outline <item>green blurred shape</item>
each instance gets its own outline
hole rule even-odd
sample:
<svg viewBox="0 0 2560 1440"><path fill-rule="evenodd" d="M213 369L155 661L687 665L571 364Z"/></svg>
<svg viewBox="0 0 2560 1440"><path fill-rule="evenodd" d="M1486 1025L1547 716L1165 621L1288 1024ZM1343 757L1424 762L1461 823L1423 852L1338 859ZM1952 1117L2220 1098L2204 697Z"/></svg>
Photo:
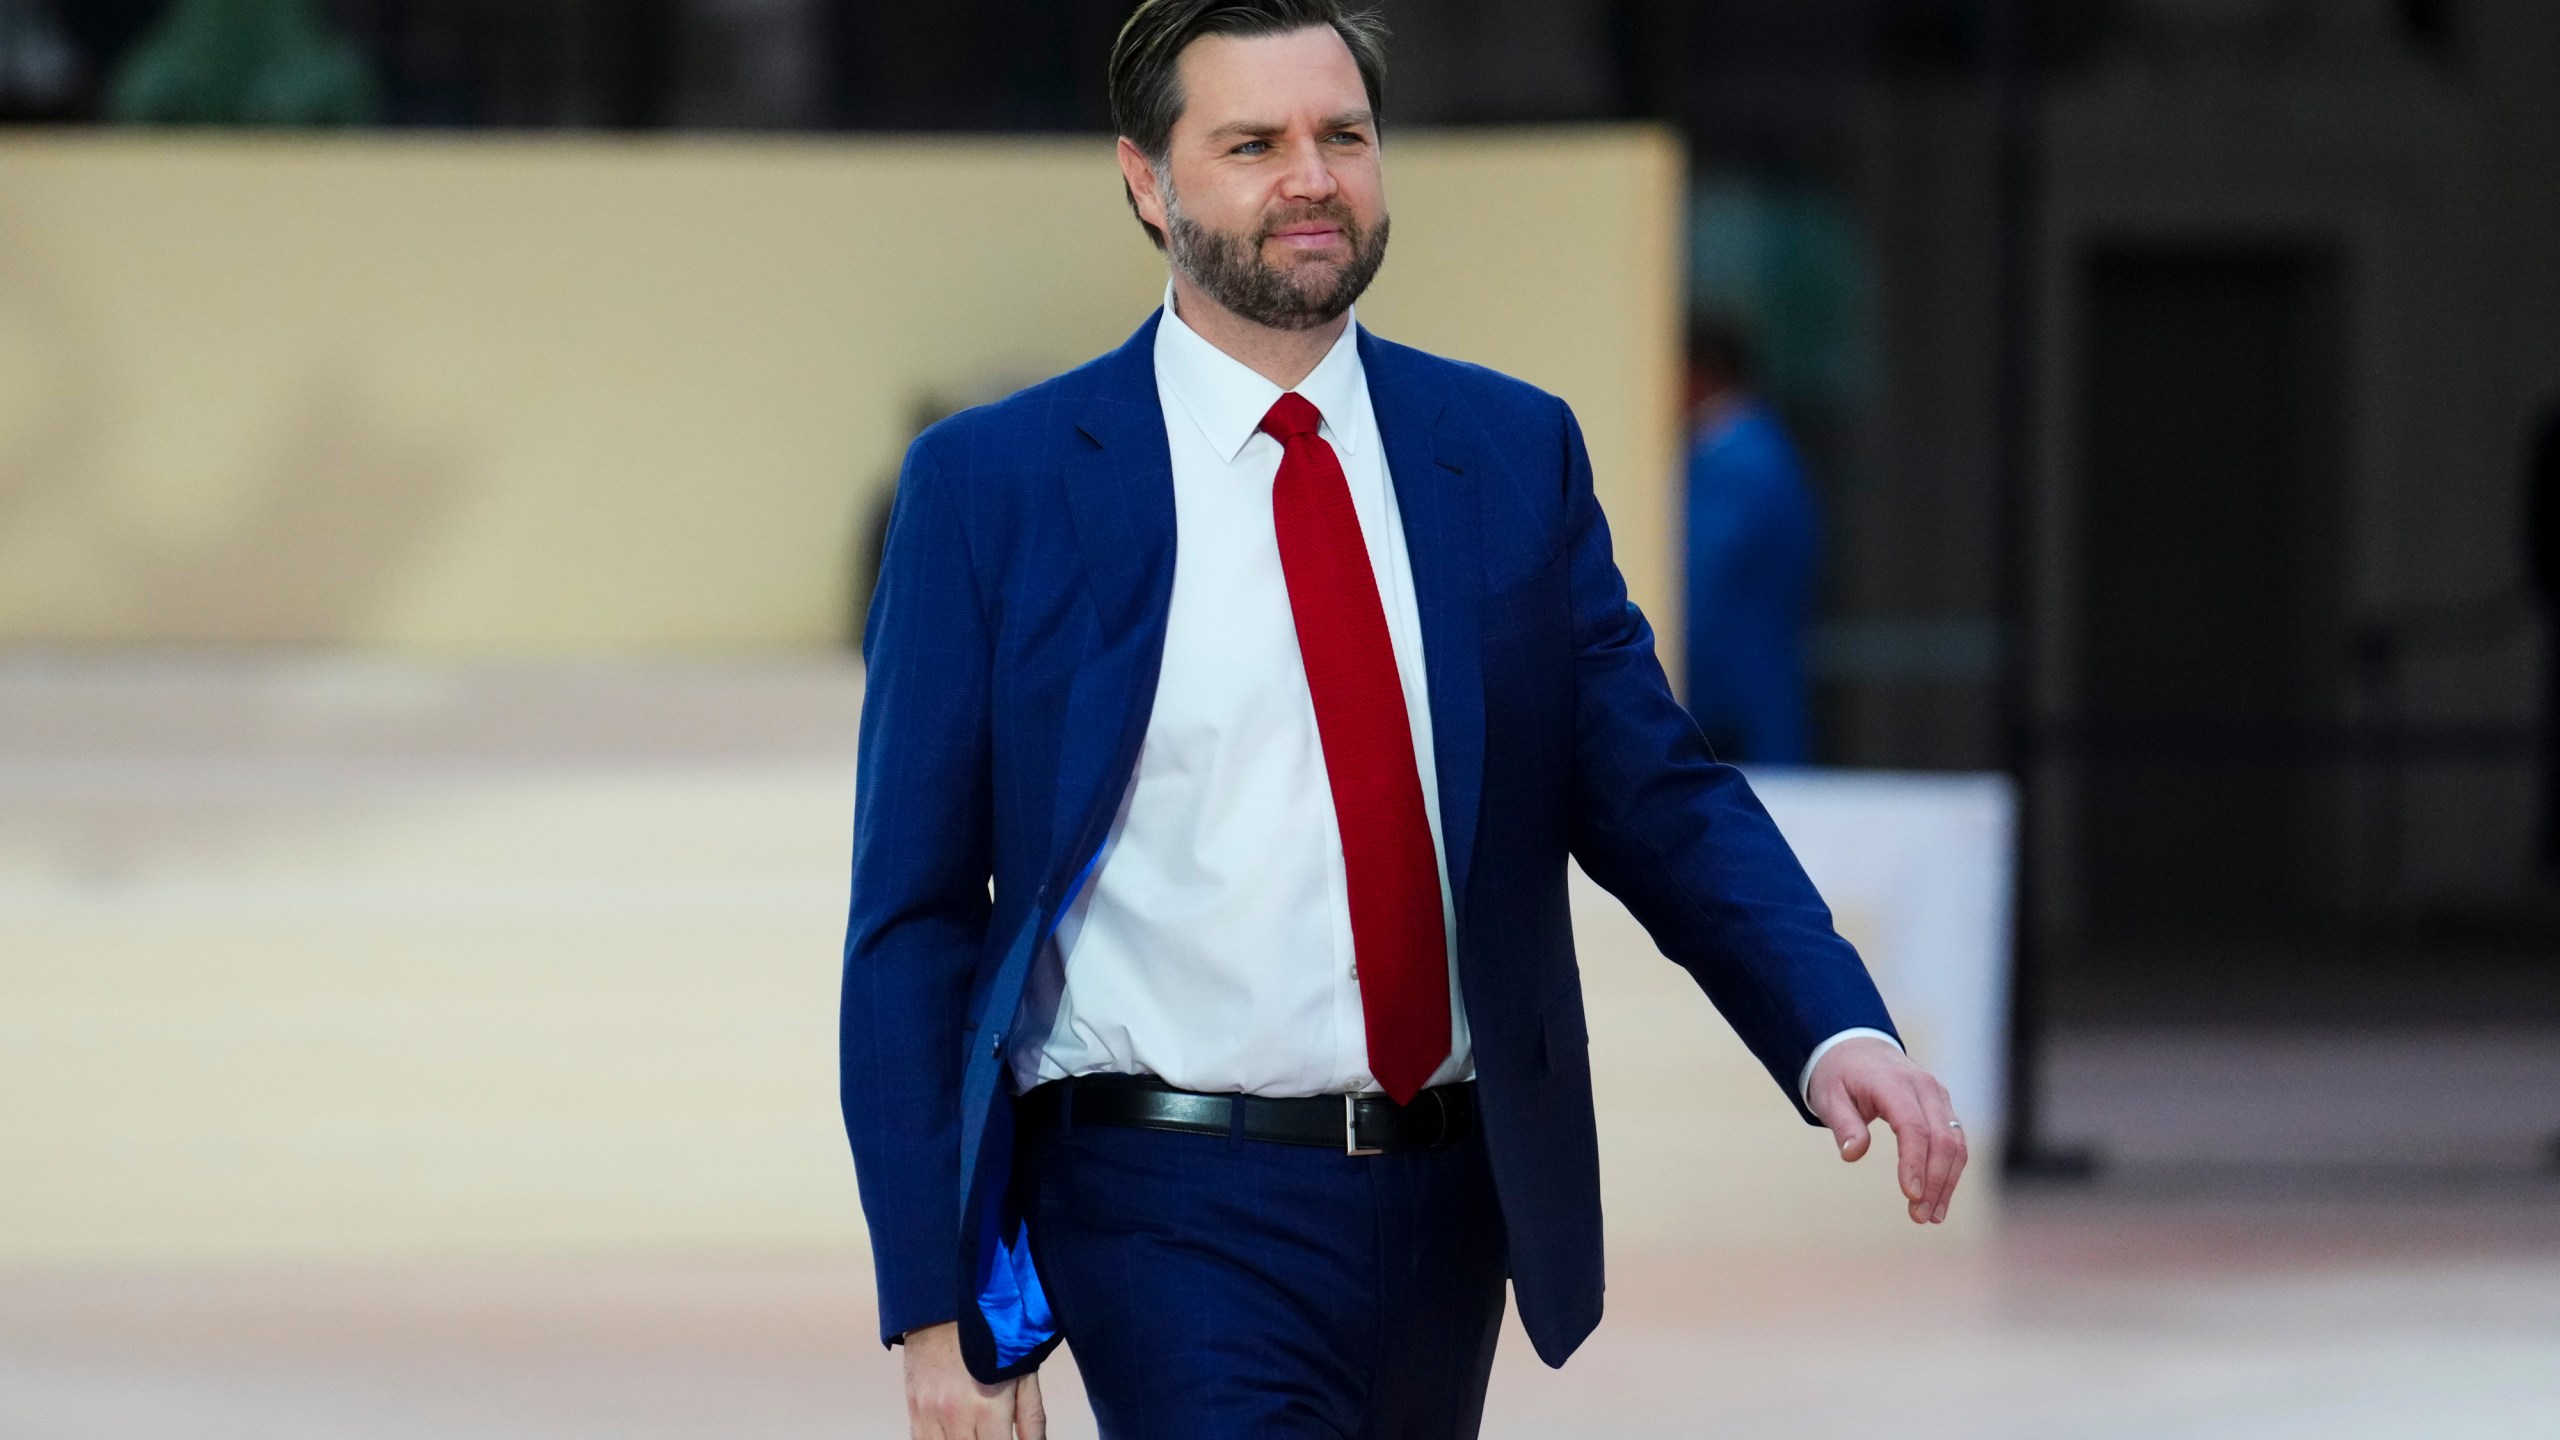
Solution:
<svg viewBox="0 0 2560 1440"><path fill-rule="evenodd" d="M1874 391L1875 301L1866 238L1845 194L1818 185L1735 172L1710 172L1694 181L1691 200L1691 304L1695 313L1720 316L1740 324L1757 352L1760 388L1783 401L1838 413L1859 410Z"/></svg>
<svg viewBox="0 0 2560 1440"><path fill-rule="evenodd" d="M118 122L149 125L332 126L365 124L376 118L381 104L378 86L357 46L330 29L315 0L181 0L114 75L107 99L108 112Z"/></svg>

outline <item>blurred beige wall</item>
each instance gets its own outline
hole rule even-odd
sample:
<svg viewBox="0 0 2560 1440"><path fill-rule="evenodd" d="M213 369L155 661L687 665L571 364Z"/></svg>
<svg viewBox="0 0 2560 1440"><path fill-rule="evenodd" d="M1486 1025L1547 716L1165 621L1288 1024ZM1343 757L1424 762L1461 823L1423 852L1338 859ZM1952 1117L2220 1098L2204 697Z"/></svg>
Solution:
<svg viewBox="0 0 2560 1440"><path fill-rule="evenodd" d="M0 642L303 642L451 654L692 651L824 645L845 633L853 535L894 467L919 402L1046 375L1115 345L1147 314L1162 284L1161 262L1127 215L1105 144L1085 138L819 141L237 140L51 136L0 141ZM1395 252L1361 317L1383 335L1512 372L1566 396L1582 417L1633 590L1659 622L1669 622L1682 165L1674 139L1650 128L1389 137Z"/></svg>

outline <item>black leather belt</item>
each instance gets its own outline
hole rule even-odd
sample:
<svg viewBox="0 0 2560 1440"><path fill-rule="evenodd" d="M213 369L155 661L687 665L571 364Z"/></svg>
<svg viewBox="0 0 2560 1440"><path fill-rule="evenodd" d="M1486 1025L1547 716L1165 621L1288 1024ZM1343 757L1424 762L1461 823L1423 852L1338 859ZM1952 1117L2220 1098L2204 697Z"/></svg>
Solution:
<svg viewBox="0 0 2560 1440"><path fill-rule="evenodd" d="M1310 1146L1338 1147L1347 1155L1360 1156L1439 1148L1466 1138L1476 1127L1476 1095L1473 1081L1426 1089L1402 1107L1384 1095L1346 1094L1285 1098L1184 1091L1143 1076L1093 1075L1044 1083L1017 1101L1017 1122L1026 1128L1064 1124L1120 1126L1219 1136L1235 1134L1237 1106L1242 1108L1242 1135L1249 1139Z"/></svg>

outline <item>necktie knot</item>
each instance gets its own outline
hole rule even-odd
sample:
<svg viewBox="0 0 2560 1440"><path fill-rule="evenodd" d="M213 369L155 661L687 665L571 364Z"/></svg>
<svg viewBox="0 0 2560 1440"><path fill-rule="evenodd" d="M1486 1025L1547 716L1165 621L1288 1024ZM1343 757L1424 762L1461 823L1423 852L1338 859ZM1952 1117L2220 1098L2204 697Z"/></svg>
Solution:
<svg viewBox="0 0 2560 1440"><path fill-rule="evenodd" d="M1309 401L1295 391L1284 393L1271 407L1257 427L1285 445L1292 439L1317 434L1322 418L1320 411Z"/></svg>

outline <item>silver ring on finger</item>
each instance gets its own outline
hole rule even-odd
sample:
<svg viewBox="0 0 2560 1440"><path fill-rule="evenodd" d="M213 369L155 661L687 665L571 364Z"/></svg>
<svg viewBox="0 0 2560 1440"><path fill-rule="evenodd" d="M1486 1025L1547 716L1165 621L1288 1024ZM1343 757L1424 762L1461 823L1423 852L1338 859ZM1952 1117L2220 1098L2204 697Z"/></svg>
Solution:
<svg viewBox="0 0 2560 1440"><path fill-rule="evenodd" d="M1949 1129L1960 1131L1964 1129L1963 1123L1958 1120L1951 1119L1946 1123Z"/></svg>

